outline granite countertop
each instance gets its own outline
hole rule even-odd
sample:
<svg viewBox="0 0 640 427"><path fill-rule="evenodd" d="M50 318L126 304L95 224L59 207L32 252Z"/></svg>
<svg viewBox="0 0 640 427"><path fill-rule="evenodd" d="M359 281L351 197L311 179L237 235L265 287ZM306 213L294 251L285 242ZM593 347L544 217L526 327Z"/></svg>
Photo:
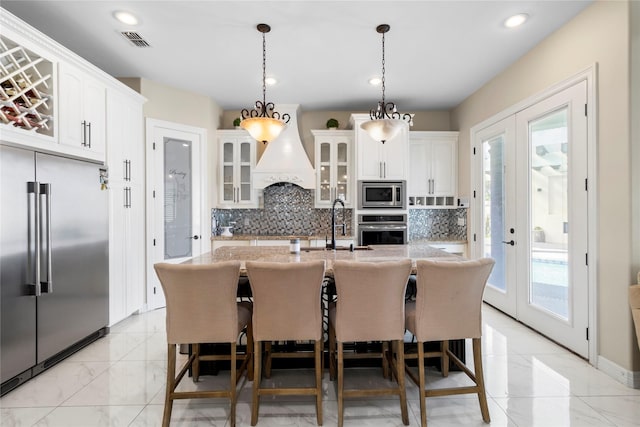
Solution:
<svg viewBox="0 0 640 427"><path fill-rule="evenodd" d="M325 273L331 277L333 264L337 260L343 260L377 262L409 259L413 260L413 270L415 274L415 260L423 259L461 260L460 256L454 255L433 247L426 243L412 243L405 245L377 245L365 247L358 247L359 250L350 251L345 247L339 250L329 250L322 248L302 248L299 254L291 254L287 246L230 246L218 248L214 251L200 255L184 262L186 264L207 264L224 261L241 261L241 274L246 274L245 261L294 262L321 260L325 261Z"/></svg>
<svg viewBox="0 0 640 427"><path fill-rule="evenodd" d="M265 235L243 234L234 235L230 236L226 236L216 235L211 237L211 240L214 241L245 240L288 240L297 238L302 241L309 240L324 240L328 236L322 235L323 236L317 235L306 236L296 235ZM345 236L340 235L335 238L341 240L345 240L354 239L354 236L349 235Z"/></svg>

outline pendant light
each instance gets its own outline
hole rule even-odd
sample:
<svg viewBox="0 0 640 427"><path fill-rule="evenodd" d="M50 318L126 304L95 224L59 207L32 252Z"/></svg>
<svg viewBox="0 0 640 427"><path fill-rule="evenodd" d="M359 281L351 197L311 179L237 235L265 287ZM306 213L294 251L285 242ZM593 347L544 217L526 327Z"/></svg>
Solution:
<svg viewBox="0 0 640 427"><path fill-rule="evenodd" d="M281 114L275 111L275 106L272 102L266 103L266 45L265 34L271 31L270 25L262 23L257 25L257 30L262 33L263 43L263 56L262 67L263 71L262 78L262 90L263 96L262 101L256 101L254 108L250 110L244 109L240 112L243 119L240 124L243 129L247 130L252 137L258 141L262 141L265 144L275 139L282 131L290 119L289 114Z"/></svg>
<svg viewBox="0 0 640 427"><path fill-rule="evenodd" d="M382 143L396 136L406 123L413 126L412 116L408 113L398 113L396 105L392 102L385 102L385 34L390 30L390 26L386 24L377 25L376 31L382 35L382 77L381 81L382 89L382 99L378 102L377 107L370 111L370 121L365 122L360 125L362 129L366 131L371 138Z"/></svg>

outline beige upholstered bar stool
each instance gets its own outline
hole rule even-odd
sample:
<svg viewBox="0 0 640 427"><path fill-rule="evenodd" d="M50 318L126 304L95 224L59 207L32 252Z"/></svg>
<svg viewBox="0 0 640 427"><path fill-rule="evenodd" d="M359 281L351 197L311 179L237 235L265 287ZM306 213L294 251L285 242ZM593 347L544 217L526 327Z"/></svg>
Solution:
<svg viewBox="0 0 640 427"><path fill-rule="evenodd" d="M337 304L331 307L329 313L330 365L334 379L337 359L338 397L338 426L342 427L344 419L344 398L389 395L399 395L402 421L405 425L409 424L406 398L404 374L404 324L405 290L411 270L411 260L373 263L369 262L335 261L333 268L337 298ZM393 374L396 379L396 387L376 389L344 389L344 342L369 342L371 341L391 341L397 357L383 351L382 358L387 357ZM357 358L359 354L351 354L352 358Z"/></svg>
<svg viewBox="0 0 640 427"><path fill-rule="evenodd" d="M251 426L255 426L258 420L260 395L313 395L316 399L317 424L322 426L322 370L321 359L323 350L321 296L325 267L324 260L307 262L291 263L261 262L247 262L246 266L254 301L253 322L254 352L255 356ZM314 341L315 387L275 388L261 388L262 366L262 343L274 341Z"/></svg>
<svg viewBox="0 0 640 427"><path fill-rule="evenodd" d="M153 265L161 283L166 298L166 328L168 348L167 379L163 420L163 426L169 426L174 399L209 398L225 397L230 399L230 425L235 427L236 415L236 385L245 368L251 378L252 367L252 358L251 303L237 303L236 295L240 266L240 262L223 262L209 265L186 265L161 263ZM230 389L176 392L175 390L187 371L191 366L194 383L199 379L199 362L205 360L230 360ZM230 355L200 355L200 343L230 343ZM176 348L177 344L192 344L192 353L176 376ZM242 360L241 368L237 370L236 343L239 335L246 328L247 350Z"/></svg>
<svg viewBox="0 0 640 427"><path fill-rule="evenodd" d="M482 324L481 319L482 298L485 286L494 264L494 259L484 258L479 260L447 261L417 260L417 286L416 301L407 303L405 312L407 329L416 336L418 351L418 377L407 367L408 374L420 389L421 426L426 427L426 397L474 393L478 395L482 417L485 422L490 422L483 376L481 345ZM433 389L426 389L425 378L424 357L433 355L442 357L442 371L444 376L448 375L449 360L453 361L474 382L473 386ZM472 338L475 374L449 350L449 340ZM424 342L441 341L441 351L425 354Z"/></svg>

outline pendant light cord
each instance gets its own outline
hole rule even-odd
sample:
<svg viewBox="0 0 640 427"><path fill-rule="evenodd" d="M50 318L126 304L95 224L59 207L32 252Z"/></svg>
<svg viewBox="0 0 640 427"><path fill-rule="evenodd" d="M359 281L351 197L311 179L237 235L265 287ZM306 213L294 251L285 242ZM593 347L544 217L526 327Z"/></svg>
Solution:
<svg viewBox="0 0 640 427"><path fill-rule="evenodd" d="M263 104L267 105L266 104L266 39L264 31L262 34L263 42L263 59L262 63L263 71L263 80L262 84L263 98Z"/></svg>
<svg viewBox="0 0 640 427"><path fill-rule="evenodd" d="M383 31L382 36L382 77L381 81L382 85L382 106L384 106L385 102L385 34Z"/></svg>

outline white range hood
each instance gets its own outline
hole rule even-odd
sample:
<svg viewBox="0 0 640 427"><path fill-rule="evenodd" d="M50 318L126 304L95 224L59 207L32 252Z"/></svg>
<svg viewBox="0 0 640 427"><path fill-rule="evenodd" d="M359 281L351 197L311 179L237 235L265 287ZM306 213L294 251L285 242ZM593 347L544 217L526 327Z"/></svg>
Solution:
<svg viewBox="0 0 640 427"><path fill-rule="evenodd" d="M299 104L277 104L274 109L282 115L286 113L290 115L290 119L286 127L278 137L267 145L253 172L253 188L262 189L275 183L286 182L295 184L306 189L315 189L315 172L305 151L300 138L297 120L299 111Z"/></svg>

